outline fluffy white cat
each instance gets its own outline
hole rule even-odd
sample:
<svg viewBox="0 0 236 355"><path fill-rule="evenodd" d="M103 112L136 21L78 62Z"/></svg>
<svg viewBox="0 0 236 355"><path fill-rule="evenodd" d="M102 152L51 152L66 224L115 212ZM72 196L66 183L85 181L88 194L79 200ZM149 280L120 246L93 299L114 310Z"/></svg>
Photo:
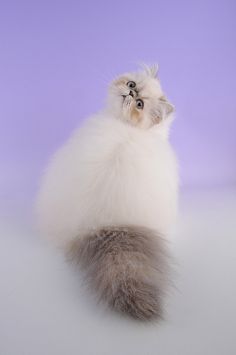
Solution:
<svg viewBox="0 0 236 355"><path fill-rule="evenodd" d="M139 319L148 319L162 316L162 297L166 288L168 268L168 261L165 244L162 236L167 236L174 222L176 215L178 184L177 167L175 156L168 140L169 127L172 120L173 107L164 96L157 74L157 67L145 67L142 71L122 75L111 83L106 107L103 111L89 118L72 136L69 140L54 156L44 177L37 205L41 231L58 246L63 248L68 256L77 262L85 272L91 286L105 302L115 309Z"/></svg>

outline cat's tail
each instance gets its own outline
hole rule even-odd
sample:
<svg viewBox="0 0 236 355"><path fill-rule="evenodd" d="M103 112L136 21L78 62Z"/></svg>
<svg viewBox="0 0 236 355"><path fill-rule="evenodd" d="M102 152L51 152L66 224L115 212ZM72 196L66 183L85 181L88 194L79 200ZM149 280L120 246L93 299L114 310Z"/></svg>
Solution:
<svg viewBox="0 0 236 355"><path fill-rule="evenodd" d="M106 227L100 229L72 242L68 250L69 258L82 266L85 272L88 282L92 289L96 291L100 299L104 301L112 308L131 316L136 319L147 320L157 318L162 318L163 312L163 304L162 299L165 292L168 279L168 256L166 250L165 241L156 233L146 228L129 226L122 227Z"/></svg>

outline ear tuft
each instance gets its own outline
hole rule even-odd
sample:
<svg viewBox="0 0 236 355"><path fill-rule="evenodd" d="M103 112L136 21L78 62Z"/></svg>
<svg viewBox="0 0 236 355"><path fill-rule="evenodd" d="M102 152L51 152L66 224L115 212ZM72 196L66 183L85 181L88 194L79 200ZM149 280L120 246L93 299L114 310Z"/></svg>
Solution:
<svg viewBox="0 0 236 355"><path fill-rule="evenodd" d="M145 72L147 76L154 77L152 78L157 78L158 72L158 68L159 70L158 64L155 64L150 66L145 64L141 64L141 65Z"/></svg>
<svg viewBox="0 0 236 355"><path fill-rule="evenodd" d="M149 67L150 76L154 77L152 78L157 78L158 70L159 69L158 64L155 64Z"/></svg>

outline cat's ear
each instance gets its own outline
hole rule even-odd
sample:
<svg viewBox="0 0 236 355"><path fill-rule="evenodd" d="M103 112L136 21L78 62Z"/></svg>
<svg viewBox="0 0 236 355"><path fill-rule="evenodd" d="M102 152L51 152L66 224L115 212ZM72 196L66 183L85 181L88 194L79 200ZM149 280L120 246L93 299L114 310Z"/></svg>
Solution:
<svg viewBox="0 0 236 355"><path fill-rule="evenodd" d="M151 77L156 78L158 77L158 71L159 67L158 64L156 64L149 66L145 64L142 64L142 66L146 74Z"/></svg>
<svg viewBox="0 0 236 355"><path fill-rule="evenodd" d="M167 100L166 95L165 97L164 95L159 98L159 103L161 107L162 112L165 117L164 118L169 116L174 110L174 106Z"/></svg>
<svg viewBox="0 0 236 355"><path fill-rule="evenodd" d="M155 64L149 67L149 75L154 78L157 78L158 74L158 70L159 68L158 64Z"/></svg>
<svg viewBox="0 0 236 355"><path fill-rule="evenodd" d="M174 110L174 106L170 103L164 95L158 99L158 102L155 107L152 113L152 118L154 123L159 123L163 120L167 118Z"/></svg>

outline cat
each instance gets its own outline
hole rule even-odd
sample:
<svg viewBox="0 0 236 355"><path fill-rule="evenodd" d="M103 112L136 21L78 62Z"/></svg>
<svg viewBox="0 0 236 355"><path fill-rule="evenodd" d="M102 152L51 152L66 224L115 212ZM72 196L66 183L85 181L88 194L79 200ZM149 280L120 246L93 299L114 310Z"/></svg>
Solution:
<svg viewBox="0 0 236 355"><path fill-rule="evenodd" d="M106 106L104 110L87 119L83 125L76 131L65 145L57 151L44 175L37 203L38 218L41 232L45 235L64 251L69 260L76 262L85 276L92 290L96 292L99 298L113 309L137 319L144 320L159 319L163 318L163 307L169 276L169 254L165 240L176 218L178 193L178 173L176 158L168 140L170 125L173 119L174 108L163 93L159 79L157 66L146 66L136 72L125 74L117 78L110 84Z"/></svg>

